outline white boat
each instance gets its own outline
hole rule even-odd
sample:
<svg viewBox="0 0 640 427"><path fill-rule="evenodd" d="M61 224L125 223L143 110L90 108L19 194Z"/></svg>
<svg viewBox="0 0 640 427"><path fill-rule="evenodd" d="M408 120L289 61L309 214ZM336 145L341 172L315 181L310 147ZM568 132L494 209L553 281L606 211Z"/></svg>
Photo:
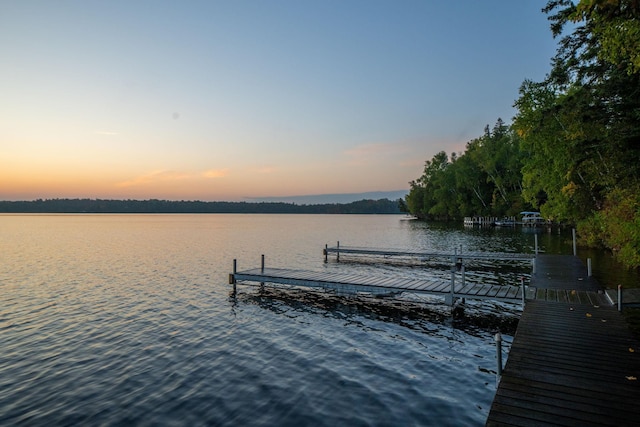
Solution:
<svg viewBox="0 0 640 427"><path fill-rule="evenodd" d="M524 226L535 226L542 225L546 224L546 220L541 216L539 212L525 211L519 213L523 216L521 221Z"/></svg>

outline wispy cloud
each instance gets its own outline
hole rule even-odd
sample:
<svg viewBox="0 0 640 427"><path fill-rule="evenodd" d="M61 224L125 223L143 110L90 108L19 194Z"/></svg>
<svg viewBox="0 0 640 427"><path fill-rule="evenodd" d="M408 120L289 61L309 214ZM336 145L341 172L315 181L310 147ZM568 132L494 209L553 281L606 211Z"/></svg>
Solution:
<svg viewBox="0 0 640 427"><path fill-rule="evenodd" d="M202 173L203 177L212 179L216 178L220 178L224 177L228 175L229 171L226 167L225 169L214 169L208 170Z"/></svg>
<svg viewBox="0 0 640 427"><path fill-rule="evenodd" d="M266 166L265 167L257 168L255 171L256 173L261 174L271 174L277 171L276 167Z"/></svg>
<svg viewBox="0 0 640 427"><path fill-rule="evenodd" d="M406 147L402 145L389 143L372 143L370 144L363 144L344 151L344 153L349 159L349 163L353 165L365 165L388 160L406 151Z"/></svg>
<svg viewBox="0 0 640 427"><path fill-rule="evenodd" d="M143 175L139 176L127 181L121 182L116 185L119 187L129 187L143 185L160 182L164 182L182 180L186 179L190 177L190 175L181 172L175 171L156 171L148 174Z"/></svg>

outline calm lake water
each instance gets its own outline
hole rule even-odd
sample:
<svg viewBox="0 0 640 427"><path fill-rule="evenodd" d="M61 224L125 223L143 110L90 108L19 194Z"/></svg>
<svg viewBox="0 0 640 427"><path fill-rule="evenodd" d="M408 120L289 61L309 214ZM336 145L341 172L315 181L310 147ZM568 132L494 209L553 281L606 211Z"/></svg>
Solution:
<svg viewBox="0 0 640 427"><path fill-rule="evenodd" d="M391 304L290 291L259 292L257 288L243 287L234 299L227 278L236 257L239 269L259 267L262 253L268 266L381 274L448 277L446 266L398 265L393 263L323 262L322 247L340 241L343 245L447 250L451 249L533 252L534 236L521 230L451 228L404 220L396 216L270 215L1 215L0 222L2 265L0 272L0 425L215 425L227 426L374 425L483 425L495 392L495 332L502 329L507 351L520 307L486 302L470 306L466 319L453 320L438 299ZM526 266L511 266L497 272L493 266L469 266L469 280L515 284L530 271ZM538 236L543 251L571 253L570 240L553 232Z"/></svg>

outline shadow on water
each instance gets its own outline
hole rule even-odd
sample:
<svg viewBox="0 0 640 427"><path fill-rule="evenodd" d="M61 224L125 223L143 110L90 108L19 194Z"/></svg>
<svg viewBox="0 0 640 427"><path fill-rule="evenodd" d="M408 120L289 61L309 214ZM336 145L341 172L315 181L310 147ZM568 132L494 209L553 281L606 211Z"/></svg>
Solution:
<svg viewBox="0 0 640 427"><path fill-rule="evenodd" d="M239 303L255 305L279 314L285 314L290 310L332 317L357 323L359 318L391 323L426 333L433 333L443 327L450 327L474 336L481 334L501 332L499 333L514 336L521 311L510 304L501 304L490 302L468 302L463 305L459 305L453 310L438 297L416 300L364 295L341 295L329 292L270 286L239 292L230 298L234 307Z"/></svg>

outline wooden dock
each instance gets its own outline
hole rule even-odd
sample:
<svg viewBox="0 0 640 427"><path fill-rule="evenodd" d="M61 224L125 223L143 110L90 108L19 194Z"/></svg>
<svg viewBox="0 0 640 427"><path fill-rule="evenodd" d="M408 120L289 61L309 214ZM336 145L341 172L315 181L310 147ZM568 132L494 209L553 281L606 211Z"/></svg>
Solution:
<svg viewBox="0 0 640 427"><path fill-rule="evenodd" d="M456 283L454 279L449 280L437 279L407 279L385 276L366 276L328 272L321 272L273 268L258 268L237 272L230 274L230 283L249 282L266 284L279 284L293 286L321 288L347 294L367 293L375 295L398 295L404 292L416 294L423 294L444 296L448 303L452 303L456 298L475 299L488 299L519 303L522 303L524 286L492 285Z"/></svg>
<svg viewBox="0 0 640 427"><path fill-rule="evenodd" d="M464 260L482 260L505 261L531 261L535 258L534 254L476 251L472 252L452 251L413 251L389 248L390 249L360 247L346 246L342 246L338 245L333 247L325 246L324 253L326 261L329 254L334 254L339 258L340 254L355 255L364 255L368 256L389 258L396 257L406 257L423 259Z"/></svg>
<svg viewBox="0 0 640 427"><path fill-rule="evenodd" d="M366 276L351 274L277 268L265 268L263 255L261 268L238 271L234 260L234 270L229 276L229 283L234 285L241 283L267 285L279 285L316 288L332 291L341 294L368 294L380 296L397 296L405 293L443 296L447 304L452 305L458 299L493 300L523 304L528 300L540 300L544 301L611 305L612 301L604 292L598 291L592 286L587 290L578 290L574 288L547 287L549 278L547 273L540 276L544 278L542 287L526 286L523 280L520 284L504 285L495 285L466 282L464 266L458 271L454 266L458 259L452 259L451 279L414 279L385 276ZM467 253L467 259L512 260L532 259L527 254L505 254L501 255L494 253ZM345 248L353 253L370 253L377 255L389 253L385 250L365 248ZM449 257L452 253L437 253L437 256ZM417 253L393 250L392 253Z"/></svg>
<svg viewBox="0 0 640 427"><path fill-rule="evenodd" d="M228 279L235 289L238 283L318 288L339 293L393 296L408 293L444 296L447 303L452 304L457 299L489 299L526 304L486 422L486 426L623 426L640 425L640 343L631 333L610 297L587 272L581 261L576 256L540 255L536 260L537 271L532 275L531 286L489 285L456 282L456 269L452 268L452 280L364 276L326 271L295 270L264 267L264 256L261 268L237 271L235 260L233 272ZM360 248L370 252L377 256L385 251ZM437 254L446 258L453 254Z"/></svg>
<svg viewBox="0 0 640 427"><path fill-rule="evenodd" d="M562 298L527 301L487 420L487 426L625 426L640 425L640 343L631 334L624 320L594 279L587 276L586 269L578 258L570 256L546 256L538 258L537 271L532 281L537 287L537 291L566 296ZM572 300L568 296L578 296Z"/></svg>

